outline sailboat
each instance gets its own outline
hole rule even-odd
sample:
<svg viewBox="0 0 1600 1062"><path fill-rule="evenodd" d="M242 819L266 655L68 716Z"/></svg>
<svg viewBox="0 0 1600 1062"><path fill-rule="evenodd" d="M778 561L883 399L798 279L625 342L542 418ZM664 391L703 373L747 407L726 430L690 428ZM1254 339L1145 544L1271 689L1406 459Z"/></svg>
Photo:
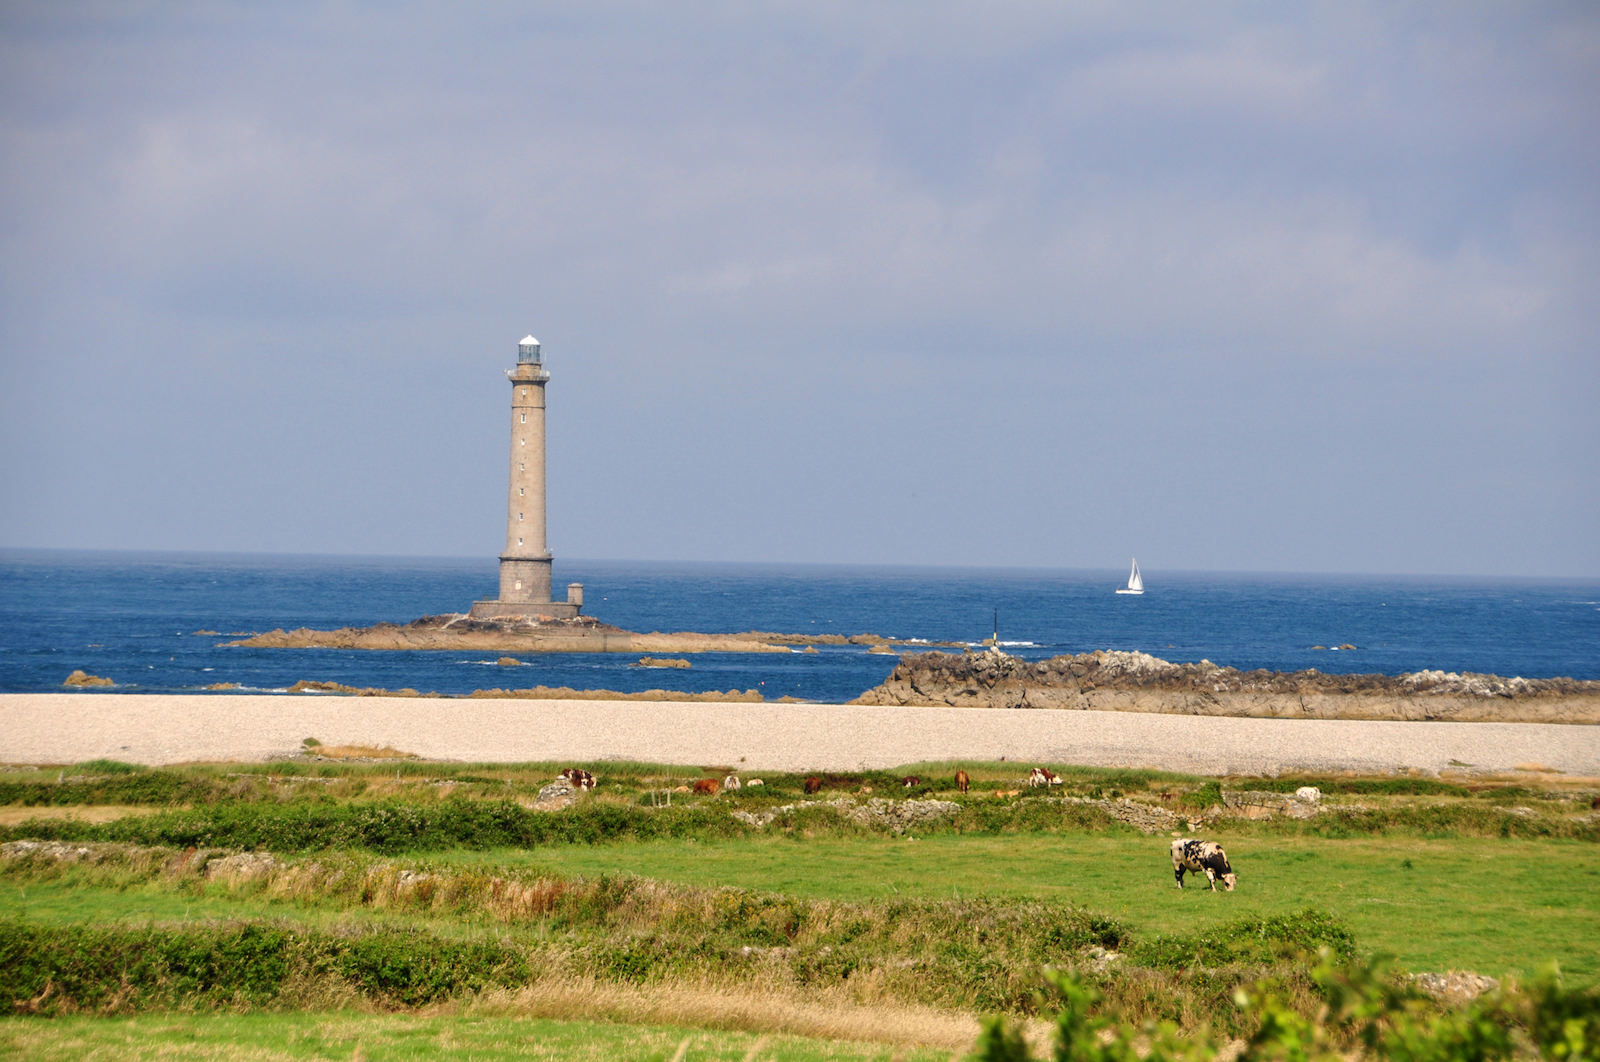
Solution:
<svg viewBox="0 0 1600 1062"><path fill-rule="evenodd" d="M1136 559L1134 557L1126 588L1117 589L1116 594L1142 594L1144 590L1141 574Z"/></svg>

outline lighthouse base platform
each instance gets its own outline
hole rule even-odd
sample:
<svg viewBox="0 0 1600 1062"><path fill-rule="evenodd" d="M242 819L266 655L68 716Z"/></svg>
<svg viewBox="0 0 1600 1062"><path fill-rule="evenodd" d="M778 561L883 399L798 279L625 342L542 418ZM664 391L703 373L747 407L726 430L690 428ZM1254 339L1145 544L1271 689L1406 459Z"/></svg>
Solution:
<svg viewBox="0 0 1600 1062"><path fill-rule="evenodd" d="M535 620L542 618L557 619L573 619L581 614L582 603L549 601L543 602L506 602L498 600L481 600L473 603L468 617L477 620L494 620L516 618Z"/></svg>

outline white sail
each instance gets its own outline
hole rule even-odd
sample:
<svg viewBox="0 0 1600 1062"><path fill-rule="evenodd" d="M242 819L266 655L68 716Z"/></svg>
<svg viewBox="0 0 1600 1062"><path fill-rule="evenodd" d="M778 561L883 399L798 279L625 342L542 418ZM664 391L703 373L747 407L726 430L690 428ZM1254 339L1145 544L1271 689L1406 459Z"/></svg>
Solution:
<svg viewBox="0 0 1600 1062"><path fill-rule="evenodd" d="M1141 574L1135 557L1132 562L1131 571L1126 588L1119 588L1116 592L1120 594L1142 594L1144 590Z"/></svg>

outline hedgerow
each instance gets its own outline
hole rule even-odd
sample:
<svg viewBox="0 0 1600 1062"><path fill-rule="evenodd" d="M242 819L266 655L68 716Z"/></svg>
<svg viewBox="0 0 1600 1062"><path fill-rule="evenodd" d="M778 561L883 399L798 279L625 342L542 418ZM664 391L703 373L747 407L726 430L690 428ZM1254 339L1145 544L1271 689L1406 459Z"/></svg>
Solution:
<svg viewBox="0 0 1600 1062"><path fill-rule="evenodd" d="M288 988L314 981L338 985L384 1006L418 1006L489 987L522 984L530 979L530 967L522 949L489 941L451 941L413 932L379 931L346 938L253 923L205 927L125 929L76 926L40 926L12 920L0 923L0 1004L9 1013L127 1012L155 1007L269 1005L280 1001Z"/></svg>

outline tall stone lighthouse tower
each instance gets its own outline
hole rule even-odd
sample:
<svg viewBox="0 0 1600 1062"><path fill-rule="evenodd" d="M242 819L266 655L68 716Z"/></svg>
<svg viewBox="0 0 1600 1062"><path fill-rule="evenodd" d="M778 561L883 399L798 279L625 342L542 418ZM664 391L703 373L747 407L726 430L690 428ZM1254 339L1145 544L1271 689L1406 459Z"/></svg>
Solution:
<svg viewBox="0 0 1600 1062"><path fill-rule="evenodd" d="M499 559L499 592L496 600L475 602L470 616L484 619L517 616L561 618L576 617L582 606L582 584L569 584L567 602L552 601L552 559L546 540L545 392L550 373L542 366L540 343L530 334L518 343L517 365L506 374L512 386L509 479L506 546Z"/></svg>

